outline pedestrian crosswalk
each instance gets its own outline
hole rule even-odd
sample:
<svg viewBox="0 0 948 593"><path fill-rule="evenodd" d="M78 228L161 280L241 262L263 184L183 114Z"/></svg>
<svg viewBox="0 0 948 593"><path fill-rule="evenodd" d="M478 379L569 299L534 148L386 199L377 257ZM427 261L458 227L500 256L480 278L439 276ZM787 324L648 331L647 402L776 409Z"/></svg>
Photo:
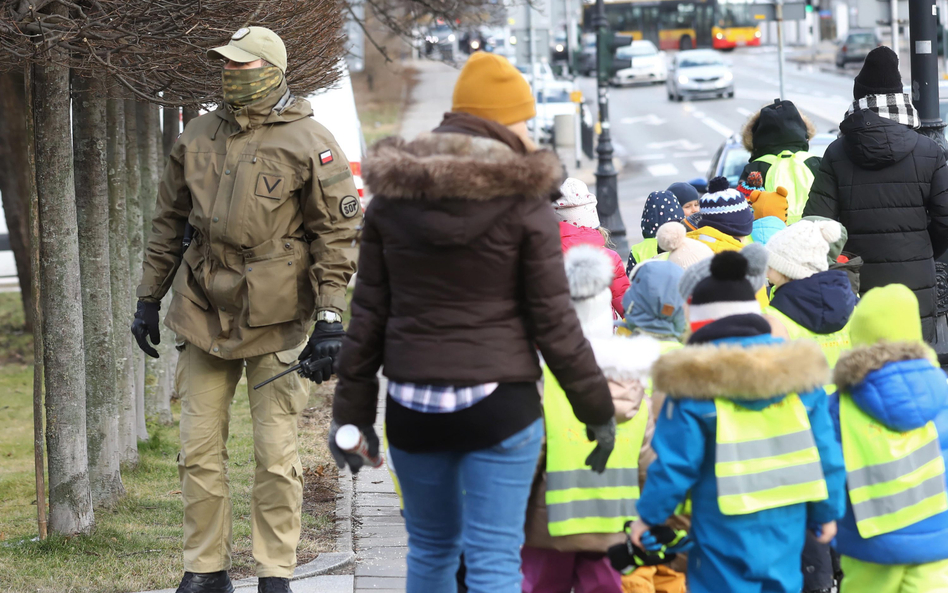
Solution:
<svg viewBox="0 0 948 593"><path fill-rule="evenodd" d="M712 160L708 159L701 159L683 163L676 164L665 162L646 166L645 170L650 176L655 178L686 177L693 177L706 174ZM664 160L667 155L654 155L655 160Z"/></svg>

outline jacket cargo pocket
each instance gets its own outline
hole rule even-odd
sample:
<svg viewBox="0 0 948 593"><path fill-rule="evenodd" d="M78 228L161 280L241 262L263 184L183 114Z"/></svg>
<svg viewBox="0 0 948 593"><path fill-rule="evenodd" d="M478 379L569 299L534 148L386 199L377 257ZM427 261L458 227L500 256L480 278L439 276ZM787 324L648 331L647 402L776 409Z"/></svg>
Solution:
<svg viewBox="0 0 948 593"><path fill-rule="evenodd" d="M174 293L183 296L205 311L209 308L209 302L203 290L197 282L196 277L204 264L204 258L199 249L189 248L184 253L183 260L176 273L172 286Z"/></svg>
<svg viewBox="0 0 948 593"><path fill-rule="evenodd" d="M253 327L260 327L292 321L299 317L298 305L299 301L297 276L299 264L292 252L282 257L259 261L247 262L245 270L248 288L249 315L248 326Z"/></svg>

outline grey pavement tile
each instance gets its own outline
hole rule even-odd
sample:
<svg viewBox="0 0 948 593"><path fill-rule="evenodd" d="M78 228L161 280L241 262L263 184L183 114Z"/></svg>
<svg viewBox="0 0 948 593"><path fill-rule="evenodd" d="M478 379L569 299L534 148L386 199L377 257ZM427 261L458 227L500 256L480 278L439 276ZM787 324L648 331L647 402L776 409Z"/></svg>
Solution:
<svg viewBox="0 0 948 593"><path fill-rule="evenodd" d="M374 506L356 507L354 514L357 517L378 517L382 516L387 517L395 517L401 519L401 514L398 508Z"/></svg>
<svg viewBox="0 0 948 593"><path fill-rule="evenodd" d="M402 523L394 524L380 524L376 522L363 524L358 531L361 538L374 536L385 537L395 537L400 536L407 537L407 532Z"/></svg>
<svg viewBox="0 0 948 593"><path fill-rule="evenodd" d="M392 492L385 493L371 492L365 492L361 491L357 488L354 501L356 506L385 506L389 507L400 508L400 502L398 496Z"/></svg>
<svg viewBox="0 0 948 593"><path fill-rule="evenodd" d="M391 559L368 559L356 565L355 576L359 577L363 576L382 577L405 577L407 573L407 567L404 558L395 558Z"/></svg>
<svg viewBox="0 0 948 593"><path fill-rule="evenodd" d="M357 576L355 579L355 587L356 591L363 590L368 590L387 589L404 591L406 586L406 579L402 577L365 577Z"/></svg>
<svg viewBox="0 0 948 593"><path fill-rule="evenodd" d="M294 593L352 593L354 589L354 577L351 575L323 575L291 582L291 586Z"/></svg>
<svg viewBox="0 0 948 593"><path fill-rule="evenodd" d="M357 551L357 563L381 560L399 560L404 563L407 556L408 548L374 548Z"/></svg>
<svg viewBox="0 0 948 593"><path fill-rule="evenodd" d="M399 537L358 537L356 546L362 549L366 549L376 547L407 547L407 535Z"/></svg>

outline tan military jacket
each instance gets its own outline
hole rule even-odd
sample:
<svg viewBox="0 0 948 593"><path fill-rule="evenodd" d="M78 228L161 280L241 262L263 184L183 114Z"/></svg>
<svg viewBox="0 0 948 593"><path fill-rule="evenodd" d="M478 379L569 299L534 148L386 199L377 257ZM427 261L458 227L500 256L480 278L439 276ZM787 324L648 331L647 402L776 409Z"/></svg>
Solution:
<svg viewBox="0 0 948 593"><path fill-rule="evenodd" d="M192 120L173 148L160 185L153 224L146 249L137 297L159 299L172 287L175 292L165 323L182 338L212 354L228 360L293 349L305 339L317 310L345 311L347 285L356 268L358 230L362 220L362 210L347 159L328 130L311 118L312 108L307 101L290 97L284 86L264 100L234 112L225 107ZM181 259L181 245L186 221L195 228L194 241Z"/></svg>

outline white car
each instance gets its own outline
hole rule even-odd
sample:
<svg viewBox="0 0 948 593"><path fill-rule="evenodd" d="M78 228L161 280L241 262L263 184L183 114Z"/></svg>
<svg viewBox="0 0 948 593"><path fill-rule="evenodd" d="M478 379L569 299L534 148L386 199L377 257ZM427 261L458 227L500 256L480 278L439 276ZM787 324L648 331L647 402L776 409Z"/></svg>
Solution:
<svg viewBox="0 0 948 593"><path fill-rule="evenodd" d="M633 42L628 46L621 47L617 50L613 65L617 70L611 81L612 85L621 86L638 83L664 83L667 78L666 56L664 52L660 52L652 42L647 40L638 40Z"/></svg>
<svg viewBox="0 0 948 593"><path fill-rule="evenodd" d="M575 86L572 82L564 81L554 81L537 90L536 117L528 122L528 128L532 131L534 126L538 126L540 141L545 143L551 139L556 115L577 114L577 104L571 101L571 92L575 90Z"/></svg>
<svg viewBox="0 0 948 593"><path fill-rule="evenodd" d="M343 75L338 83L330 88L305 97L311 104L314 112L314 119L324 126L331 132L348 159L363 208L368 205L368 197L364 195L364 188L361 173L361 163L366 150L365 143L357 110L351 81L348 70L343 62Z"/></svg>
<svg viewBox="0 0 948 593"><path fill-rule="evenodd" d="M667 94L669 100L681 101L685 98L710 97L734 98L734 78L730 66L717 52L712 50L703 49L683 51L678 53L672 63L672 67L666 83Z"/></svg>

